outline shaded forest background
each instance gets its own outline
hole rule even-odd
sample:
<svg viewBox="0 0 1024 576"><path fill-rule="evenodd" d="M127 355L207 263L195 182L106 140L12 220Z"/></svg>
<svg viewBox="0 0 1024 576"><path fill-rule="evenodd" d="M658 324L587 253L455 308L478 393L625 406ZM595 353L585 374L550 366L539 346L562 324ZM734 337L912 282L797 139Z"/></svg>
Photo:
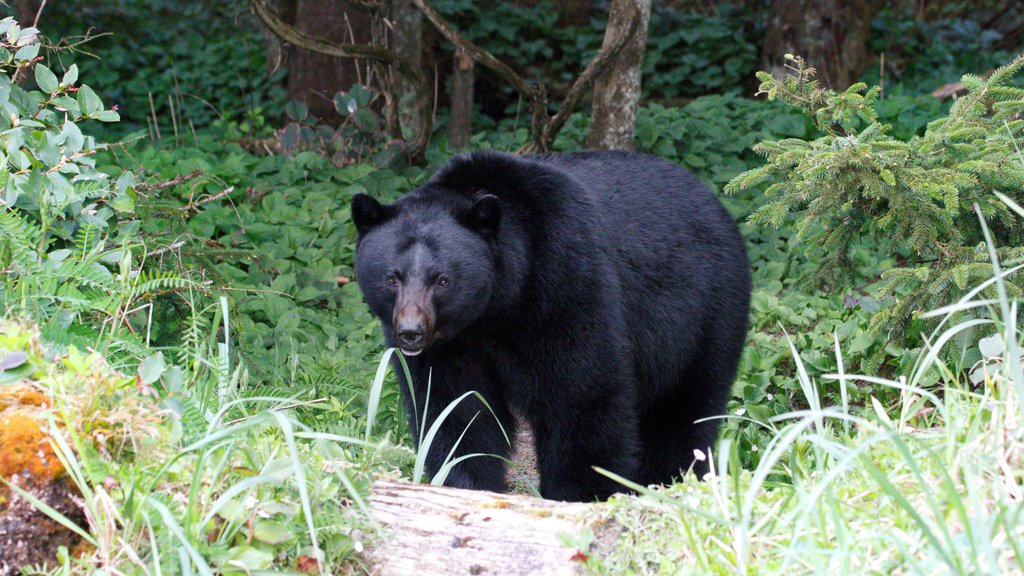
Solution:
<svg viewBox="0 0 1024 576"><path fill-rule="evenodd" d="M56 54L64 66L73 62L100 87L105 100L118 104L123 121L115 130L165 136L180 122L181 131L235 123L246 131L287 125L286 102L302 102L309 115L294 113L291 120L312 120L336 126L343 121L335 96L359 85L373 90L371 108L382 111L385 97L399 99L410 90L401 76L361 60L341 59L314 53L281 41L260 23L246 0L176 2L172 0L101 2L70 0L47 3L40 14L40 0L17 2L18 21L31 24L39 13L45 29L62 31L53 41L69 48ZM744 2L679 0L653 3L642 65L642 101L677 107L705 94L736 94L751 98L756 87L756 69L780 70L785 52L804 55L826 84L841 89L858 80L885 84L885 95L921 95L956 81L964 71L984 72L1009 59L1024 37L1024 7L1013 1L748 0ZM471 60L422 17L411 1L349 2L322 0L272 0L266 4L282 21L303 32L337 44L378 45L400 54L420 69L437 98L432 111L435 135L452 136L458 146L465 146L472 132L529 125L529 106L505 79ZM531 84L543 83L552 115L585 65L603 45L610 1L498 1L442 0L431 4L463 37L493 54ZM298 132L282 132L279 137L296 141ZM378 128L368 116L362 118L365 128Z"/></svg>

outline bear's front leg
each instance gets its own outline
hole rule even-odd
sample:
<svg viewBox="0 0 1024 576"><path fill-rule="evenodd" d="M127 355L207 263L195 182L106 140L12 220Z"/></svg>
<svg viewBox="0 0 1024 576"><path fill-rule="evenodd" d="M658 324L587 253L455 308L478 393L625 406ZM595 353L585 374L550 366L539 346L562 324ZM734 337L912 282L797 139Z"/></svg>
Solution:
<svg viewBox="0 0 1024 576"><path fill-rule="evenodd" d="M595 471L594 466L606 469L628 479L634 479L638 467L640 453L635 405L630 393L593 395L583 402L568 402L551 410L532 411L531 423L535 441L538 467L541 479L540 490L545 499L569 501L582 501L603 500L618 492L628 492L627 488Z"/></svg>
<svg viewBox="0 0 1024 576"><path fill-rule="evenodd" d="M454 342L438 350L407 358L414 384L415 404L402 375L399 380L409 425L418 450L428 450L425 462L426 480L432 480L448 463L466 455L475 454L450 468L444 481L445 486L501 492L505 491L506 460L511 450L507 439L513 439L515 422L509 411L499 388L483 357ZM477 392L485 399L490 409L474 394L463 398L438 426L432 438L427 437L440 416L450 404L469 391ZM429 440L429 446L422 445Z"/></svg>

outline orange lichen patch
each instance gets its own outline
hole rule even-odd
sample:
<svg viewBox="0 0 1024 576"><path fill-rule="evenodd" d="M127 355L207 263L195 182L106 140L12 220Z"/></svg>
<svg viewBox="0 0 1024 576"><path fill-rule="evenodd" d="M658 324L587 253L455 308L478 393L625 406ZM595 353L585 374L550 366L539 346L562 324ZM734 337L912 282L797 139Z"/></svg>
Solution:
<svg viewBox="0 0 1024 576"><path fill-rule="evenodd" d="M9 411L0 417L0 477L10 478L16 474L26 472L32 477L38 480L53 480L65 470L54 453L48 438L48 434L42 430L38 421L24 414Z"/></svg>
<svg viewBox="0 0 1024 576"><path fill-rule="evenodd" d="M25 406L48 407L52 404L49 398L41 392L33 388L26 386L8 386L4 387L0 387L0 412L11 406L21 405Z"/></svg>

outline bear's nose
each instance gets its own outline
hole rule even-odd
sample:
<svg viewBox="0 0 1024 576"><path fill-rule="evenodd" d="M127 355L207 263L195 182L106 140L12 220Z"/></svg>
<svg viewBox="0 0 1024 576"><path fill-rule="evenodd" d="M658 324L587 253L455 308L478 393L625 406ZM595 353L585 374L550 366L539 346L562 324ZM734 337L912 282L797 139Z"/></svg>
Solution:
<svg viewBox="0 0 1024 576"><path fill-rule="evenodd" d="M397 333L400 341L403 346L414 347L418 347L423 343L425 335L425 330L422 324L418 323L403 323L398 326Z"/></svg>

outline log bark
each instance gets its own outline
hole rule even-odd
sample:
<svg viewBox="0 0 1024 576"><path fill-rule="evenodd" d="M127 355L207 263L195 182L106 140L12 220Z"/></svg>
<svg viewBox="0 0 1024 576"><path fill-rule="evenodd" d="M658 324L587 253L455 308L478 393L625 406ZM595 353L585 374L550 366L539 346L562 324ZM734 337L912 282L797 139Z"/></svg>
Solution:
<svg viewBox="0 0 1024 576"><path fill-rule="evenodd" d="M640 22L637 30L630 41L611 64L595 81L592 102L592 120L586 144L587 148L633 150L634 146L636 115L641 93L642 65L651 10L651 0L613 0L604 41L606 47L625 34L631 20L629 4L636 2L640 10Z"/></svg>
<svg viewBox="0 0 1024 576"><path fill-rule="evenodd" d="M621 526L598 519L597 504L555 502L528 497L383 480L378 480L372 490L370 500L373 517L384 526L383 543L364 554L372 567L371 573L383 576L478 574L493 576L520 576L529 574L568 575L581 573L584 555L606 553L621 532ZM593 549L581 551L563 545L563 533L575 538L584 527L590 527L595 535Z"/></svg>

